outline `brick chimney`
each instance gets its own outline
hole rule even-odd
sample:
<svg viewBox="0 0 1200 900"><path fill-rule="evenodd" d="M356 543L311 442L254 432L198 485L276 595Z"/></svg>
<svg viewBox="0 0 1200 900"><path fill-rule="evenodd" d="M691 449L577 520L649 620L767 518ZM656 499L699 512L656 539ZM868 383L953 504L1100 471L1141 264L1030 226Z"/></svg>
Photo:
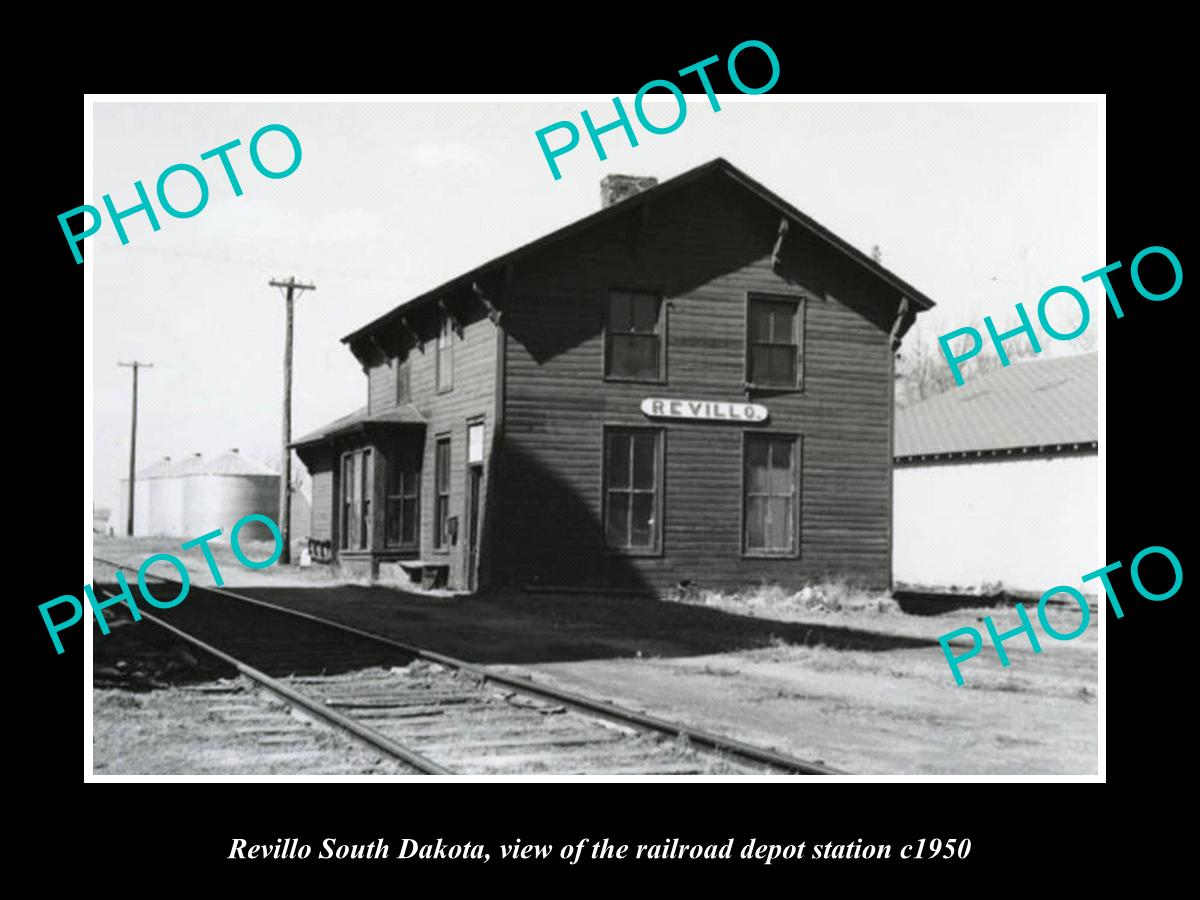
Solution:
<svg viewBox="0 0 1200 900"><path fill-rule="evenodd" d="M601 182L601 192L602 208L618 203L634 195L657 185L657 178L614 174L604 176Z"/></svg>

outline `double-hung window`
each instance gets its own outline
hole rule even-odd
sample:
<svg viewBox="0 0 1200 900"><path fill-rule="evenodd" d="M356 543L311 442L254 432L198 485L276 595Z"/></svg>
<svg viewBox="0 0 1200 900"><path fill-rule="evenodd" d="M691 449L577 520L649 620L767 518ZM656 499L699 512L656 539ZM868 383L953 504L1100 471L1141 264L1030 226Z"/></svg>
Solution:
<svg viewBox="0 0 1200 900"><path fill-rule="evenodd" d="M607 548L629 552L654 554L661 550L662 518L662 431L658 429L637 429L613 428L605 430L604 489L605 541Z"/></svg>
<svg viewBox="0 0 1200 900"><path fill-rule="evenodd" d="M342 454L341 487L340 547L344 550L369 549L371 545L372 500L374 489L373 453L370 447Z"/></svg>
<svg viewBox="0 0 1200 900"><path fill-rule="evenodd" d="M385 511L385 546L391 548L416 549L418 542L420 463L420 449L408 446L398 446L389 451L386 476Z"/></svg>
<svg viewBox="0 0 1200 900"><path fill-rule="evenodd" d="M454 384L453 375L453 348L454 324L450 315L444 312L440 316L439 331L436 344L435 363L436 390L440 393L451 390Z"/></svg>
<svg viewBox="0 0 1200 900"><path fill-rule="evenodd" d="M658 382L664 381L664 333L661 296L657 293L615 290L609 293L606 315L605 377L610 379Z"/></svg>
<svg viewBox="0 0 1200 900"><path fill-rule="evenodd" d="M753 556L797 556L799 552L799 487L800 441L794 436L746 433L744 446L743 501L744 534L743 539L743 553Z"/></svg>
<svg viewBox="0 0 1200 900"><path fill-rule="evenodd" d="M410 402L411 396L411 371L410 358L407 354L404 358L396 360L396 404L404 404Z"/></svg>
<svg viewBox="0 0 1200 900"><path fill-rule="evenodd" d="M746 382L751 386L763 388L796 389L803 385L802 356L803 302L798 298L789 298L751 295L748 301L746 375Z"/></svg>

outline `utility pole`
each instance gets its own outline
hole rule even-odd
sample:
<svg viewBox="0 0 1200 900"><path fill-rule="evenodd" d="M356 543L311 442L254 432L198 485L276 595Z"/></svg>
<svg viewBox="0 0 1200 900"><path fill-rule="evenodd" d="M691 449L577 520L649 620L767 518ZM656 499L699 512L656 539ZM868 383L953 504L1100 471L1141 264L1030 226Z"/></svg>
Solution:
<svg viewBox="0 0 1200 900"><path fill-rule="evenodd" d="M293 318L294 298L306 290L316 290L315 285L297 283L293 275L285 281L273 279L268 284L285 290L286 310L286 321L284 355L284 396L283 400L280 499L280 523L283 545L280 561L283 565L290 564L290 538L291 512L290 508L291 478L291 417Z"/></svg>
<svg viewBox="0 0 1200 900"><path fill-rule="evenodd" d="M138 369L142 367L151 368L153 364L134 360L129 362L117 362L118 367L128 367L132 369L132 399L131 432L127 501L127 534L132 537L134 533L134 507L136 460L137 416L138 402L137 398L138 384Z"/></svg>

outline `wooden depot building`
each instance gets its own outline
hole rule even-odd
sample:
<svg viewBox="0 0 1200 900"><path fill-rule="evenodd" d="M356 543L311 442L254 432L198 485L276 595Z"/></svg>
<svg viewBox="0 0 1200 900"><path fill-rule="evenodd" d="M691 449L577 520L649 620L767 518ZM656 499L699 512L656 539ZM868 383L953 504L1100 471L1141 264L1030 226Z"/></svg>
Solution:
<svg viewBox="0 0 1200 900"><path fill-rule="evenodd" d="M885 587L891 580L894 351L918 313L934 305L930 299L721 158L664 181L613 175L603 179L601 210L482 265L396 308L343 338L368 375L366 405L293 443L313 478L310 546L318 558L373 578L399 565L429 583L470 591L486 584L654 591L685 581L724 589L767 580L793 589L828 575Z"/></svg>

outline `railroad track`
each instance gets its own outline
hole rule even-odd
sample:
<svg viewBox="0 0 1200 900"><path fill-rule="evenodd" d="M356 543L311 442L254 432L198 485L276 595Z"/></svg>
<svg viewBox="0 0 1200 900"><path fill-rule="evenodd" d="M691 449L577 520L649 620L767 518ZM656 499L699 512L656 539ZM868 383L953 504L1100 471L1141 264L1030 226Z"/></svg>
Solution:
<svg viewBox="0 0 1200 900"><path fill-rule="evenodd" d="M219 588L193 585L185 602L169 611L170 621L139 606L143 618L229 666L297 708L416 771L429 774L762 774L841 774L828 767L524 678L499 672L333 621ZM117 569L137 571L125 563L96 556L94 560ZM157 581L179 585L173 578L147 575Z"/></svg>

